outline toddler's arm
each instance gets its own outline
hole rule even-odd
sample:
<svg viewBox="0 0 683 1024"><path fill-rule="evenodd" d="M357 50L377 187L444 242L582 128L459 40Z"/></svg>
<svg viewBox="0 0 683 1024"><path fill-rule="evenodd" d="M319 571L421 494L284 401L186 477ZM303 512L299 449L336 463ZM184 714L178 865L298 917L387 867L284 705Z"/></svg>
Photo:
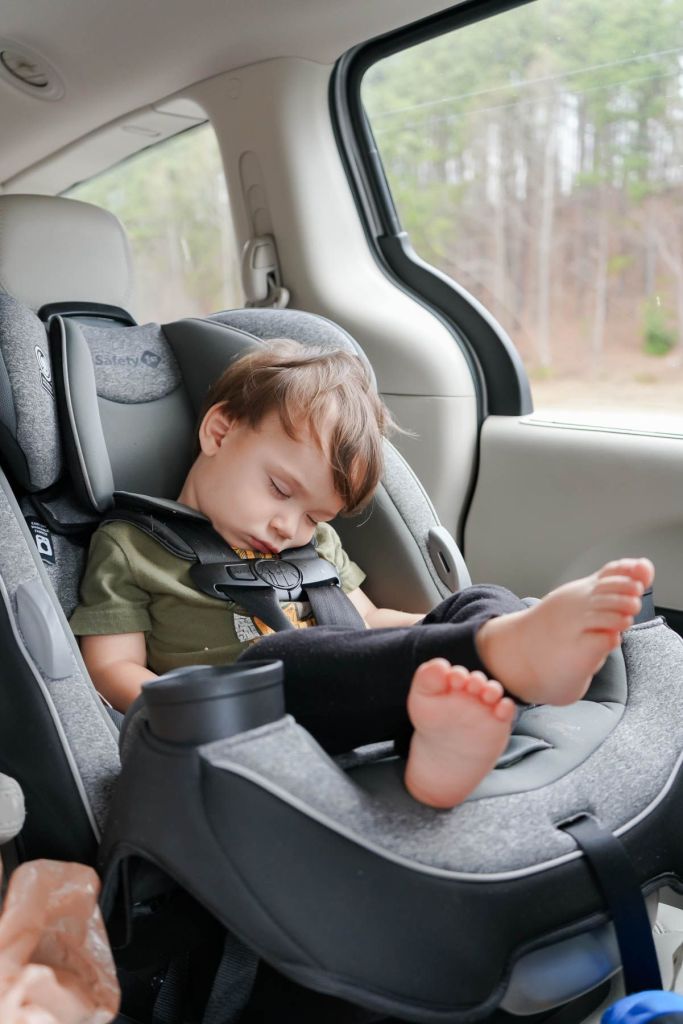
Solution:
<svg viewBox="0 0 683 1024"><path fill-rule="evenodd" d="M388 608L377 608L360 587L347 594L369 628L408 626L414 625L423 618L423 614L410 613Z"/></svg>
<svg viewBox="0 0 683 1024"><path fill-rule="evenodd" d="M139 694L143 683L158 677L147 668L147 658L144 632L110 635L85 635L80 638L82 656L92 680L98 692L118 710L124 712Z"/></svg>

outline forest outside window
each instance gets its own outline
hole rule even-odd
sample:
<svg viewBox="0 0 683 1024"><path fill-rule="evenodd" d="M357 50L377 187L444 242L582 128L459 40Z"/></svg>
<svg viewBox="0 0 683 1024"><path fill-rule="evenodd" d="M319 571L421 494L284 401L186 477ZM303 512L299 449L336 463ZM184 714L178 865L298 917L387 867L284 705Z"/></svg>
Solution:
<svg viewBox="0 0 683 1024"><path fill-rule="evenodd" d="M139 321L167 322L185 316L202 315L243 305L239 263L224 175L215 133L208 123L150 147L103 173L69 190L67 195L103 207L116 215L123 224L131 244L136 295L134 312Z"/></svg>
<svg viewBox="0 0 683 1024"><path fill-rule="evenodd" d="M401 221L419 255L463 285L493 313L517 344L529 374L538 417L683 433L683 0L619 0L540 0L403 51L374 65L364 77L362 95Z"/></svg>

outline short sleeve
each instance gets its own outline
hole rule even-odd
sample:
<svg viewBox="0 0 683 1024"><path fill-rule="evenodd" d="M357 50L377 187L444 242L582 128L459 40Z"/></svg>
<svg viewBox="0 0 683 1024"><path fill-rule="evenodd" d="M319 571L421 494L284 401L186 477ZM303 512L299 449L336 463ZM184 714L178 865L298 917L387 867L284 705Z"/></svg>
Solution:
<svg viewBox="0 0 683 1024"><path fill-rule="evenodd" d="M342 589L346 594L360 587L367 576L360 567L348 557L342 546L340 537L329 523L319 523L316 529L315 542L318 554L336 567Z"/></svg>
<svg viewBox="0 0 683 1024"><path fill-rule="evenodd" d="M104 635L148 631L152 628L149 612L150 595L136 583L125 552L115 538L109 535L106 527L98 529L92 537L86 569L80 590L80 603L70 619L71 630L77 635Z"/></svg>

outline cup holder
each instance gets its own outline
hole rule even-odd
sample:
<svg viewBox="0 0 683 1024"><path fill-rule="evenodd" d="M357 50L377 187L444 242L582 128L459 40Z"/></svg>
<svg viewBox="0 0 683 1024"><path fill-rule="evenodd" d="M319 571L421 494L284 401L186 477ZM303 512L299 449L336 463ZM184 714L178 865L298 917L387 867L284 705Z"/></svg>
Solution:
<svg viewBox="0 0 683 1024"><path fill-rule="evenodd" d="M143 685L142 694L150 730L157 739L172 743L197 745L228 737L277 720L285 714L283 685L284 667L282 661L252 661L248 665L194 666L179 668Z"/></svg>

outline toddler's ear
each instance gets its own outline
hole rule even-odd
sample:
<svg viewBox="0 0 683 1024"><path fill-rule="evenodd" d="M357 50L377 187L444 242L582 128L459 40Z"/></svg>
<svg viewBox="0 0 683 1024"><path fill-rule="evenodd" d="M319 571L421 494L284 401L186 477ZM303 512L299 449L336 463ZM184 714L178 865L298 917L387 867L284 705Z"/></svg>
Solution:
<svg viewBox="0 0 683 1024"><path fill-rule="evenodd" d="M220 404L212 405L203 418L199 428L199 441L201 450L203 454L211 456L220 448L224 438L231 428L232 422Z"/></svg>

